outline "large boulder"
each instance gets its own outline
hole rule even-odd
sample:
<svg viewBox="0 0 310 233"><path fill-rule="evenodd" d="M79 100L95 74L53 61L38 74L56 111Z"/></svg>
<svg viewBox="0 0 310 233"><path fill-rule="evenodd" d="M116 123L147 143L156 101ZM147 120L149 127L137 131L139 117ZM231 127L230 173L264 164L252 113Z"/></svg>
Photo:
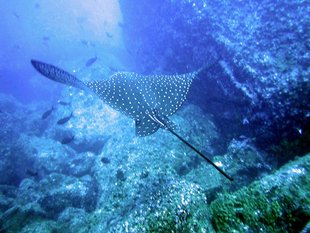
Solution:
<svg viewBox="0 0 310 233"><path fill-rule="evenodd" d="M108 205L103 208L98 210L89 220L91 227L90 231L93 232L172 232L214 232L210 220L210 216L206 198L204 192L198 185L182 180L181 181L173 180L169 177L160 177L157 179L152 177L152 182L149 181L143 188L143 182L140 182L140 186L139 190L135 190L134 193L130 193L130 184L124 184L123 191L114 192L113 197L109 200ZM126 198L126 194L130 194L130 198Z"/></svg>
<svg viewBox="0 0 310 233"><path fill-rule="evenodd" d="M298 158L294 161L289 163L281 168L273 174L268 175L246 187L245 187L234 193L228 194L223 194L211 204L212 222L216 232L300 232L307 223L310 217L310 195L309 191L310 185L310 153L302 158Z"/></svg>
<svg viewBox="0 0 310 233"><path fill-rule="evenodd" d="M34 202L39 204L48 217L55 218L64 210L69 207L81 208L88 212L93 211L96 207L99 191L97 182L88 175L78 178L62 175L63 174L52 173L38 183L27 179L23 180L19 188L18 198L17 200L20 205L25 205Z"/></svg>

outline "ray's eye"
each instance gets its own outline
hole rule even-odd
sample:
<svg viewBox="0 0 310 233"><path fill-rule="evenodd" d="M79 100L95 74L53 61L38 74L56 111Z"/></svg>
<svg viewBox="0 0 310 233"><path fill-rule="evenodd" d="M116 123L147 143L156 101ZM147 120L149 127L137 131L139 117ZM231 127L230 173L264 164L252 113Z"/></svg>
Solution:
<svg viewBox="0 0 310 233"><path fill-rule="evenodd" d="M137 119L136 121L136 125L140 125L141 121Z"/></svg>

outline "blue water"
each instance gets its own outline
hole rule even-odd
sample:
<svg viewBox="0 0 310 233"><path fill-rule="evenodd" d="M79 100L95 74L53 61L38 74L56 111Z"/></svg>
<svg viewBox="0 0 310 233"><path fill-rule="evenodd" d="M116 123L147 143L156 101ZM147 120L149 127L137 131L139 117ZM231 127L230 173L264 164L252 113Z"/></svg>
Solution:
<svg viewBox="0 0 310 233"><path fill-rule="evenodd" d="M0 40L0 157L0 199L0 227L5 232L95 232L168 232L223 232L214 222L214 215L210 214L211 203L223 193L232 193L244 187L248 188L254 180L260 181L287 164L297 156L306 158L310 150L310 93L309 70L310 60L309 39L310 6L307 1L300 0L286 1L259 0L247 1L141 0L67 1L18 1L14 0L1 3ZM143 75L174 75L193 72L203 67L202 72L193 80L185 101L179 110L169 118L176 124L176 132L234 178L234 183L230 182L179 140L163 128L148 137L135 137L135 122L95 96L77 89L60 84L44 77L31 66L31 58L62 68L84 82L107 79L116 72L133 72ZM286 226L275 225L274 232L291 232L290 224L299 232L307 223L310 214L303 209L294 221ZM257 228L244 220L244 232L256 232ZM266 222L262 221L262 232L270 232ZM200 213L196 215L182 215L182 211ZM279 190L272 199L281 196L284 189ZM67 117L63 124L56 123ZM278 223L289 220L281 218ZM301 185L296 177L296 186Z"/></svg>

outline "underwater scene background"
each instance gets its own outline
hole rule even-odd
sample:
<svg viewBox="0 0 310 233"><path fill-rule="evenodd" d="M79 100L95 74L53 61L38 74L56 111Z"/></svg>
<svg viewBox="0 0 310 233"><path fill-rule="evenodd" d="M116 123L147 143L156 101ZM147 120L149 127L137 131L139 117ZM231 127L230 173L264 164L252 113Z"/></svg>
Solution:
<svg viewBox="0 0 310 233"><path fill-rule="evenodd" d="M219 0L96 0L1 1L0 16L0 159L0 232L222 232L310 232L310 218L310 67L310 3L303 0ZM136 136L137 123L95 96L84 91L57 83L43 77L30 63L32 58L64 69L86 83L101 79L110 84L112 75L118 72L132 72L143 75L169 77L201 70L192 81L186 100L177 112L168 118L176 124L175 131L235 180L230 181L169 132L168 128L162 127L149 136L141 137ZM183 89L167 77L149 85L149 92L142 93L147 104L155 99L153 89L170 98L178 98L165 92L165 87L174 86ZM123 95L122 91L111 87L108 93ZM140 103L135 102L123 108L134 106L139 109Z"/></svg>

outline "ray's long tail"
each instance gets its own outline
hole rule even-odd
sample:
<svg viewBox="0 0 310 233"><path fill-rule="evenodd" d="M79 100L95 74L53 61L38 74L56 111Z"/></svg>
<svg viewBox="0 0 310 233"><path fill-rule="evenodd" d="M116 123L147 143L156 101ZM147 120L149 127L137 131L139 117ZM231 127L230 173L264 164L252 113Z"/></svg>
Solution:
<svg viewBox="0 0 310 233"><path fill-rule="evenodd" d="M217 170L228 179L228 180L233 181L233 178L226 173L219 167L214 163L205 155L202 153L192 145L184 139L174 131L171 128L167 127L165 128L172 133L174 135L181 141L194 151L200 156L203 158Z"/></svg>
<svg viewBox="0 0 310 233"><path fill-rule="evenodd" d="M90 91L90 89L81 81L74 76L67 72L53 65L47 64L40 61L35 60L31 60L31 63L36 70L44 76L52 80L66 85L75 87L83 90Z"/></svg>

